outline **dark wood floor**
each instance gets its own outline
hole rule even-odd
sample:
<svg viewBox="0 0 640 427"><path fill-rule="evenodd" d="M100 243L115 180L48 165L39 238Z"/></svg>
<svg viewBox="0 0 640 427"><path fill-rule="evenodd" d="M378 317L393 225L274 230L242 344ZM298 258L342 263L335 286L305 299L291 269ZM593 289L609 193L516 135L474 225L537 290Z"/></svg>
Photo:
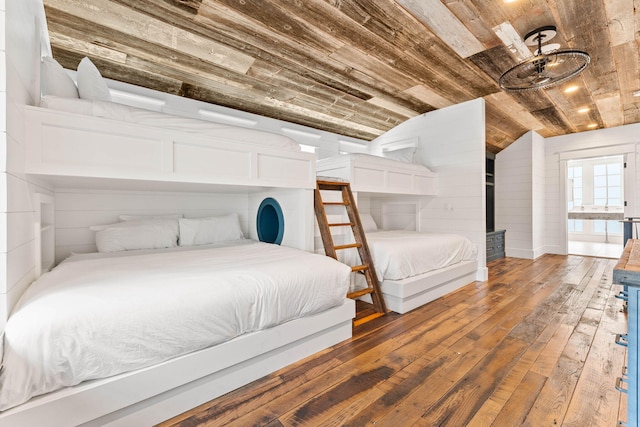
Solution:
<svg viewBox="0 0 640 427"><path fill-rule="evenodd" d="M626 420L626 396L614 389L615 379L620 375L625 359L625 348L614 344L614 334L626 331L626 320L621 301L613 297L621 288L610 283L615 260L573 256L546 255L534 261L510 258L493 261L489 265L489 281L474 283L405 315L391 314L356 328L352 339L288 367L167 422L163 426L237 425L242 426L497 426L616 426L618 420Z"/></svg>

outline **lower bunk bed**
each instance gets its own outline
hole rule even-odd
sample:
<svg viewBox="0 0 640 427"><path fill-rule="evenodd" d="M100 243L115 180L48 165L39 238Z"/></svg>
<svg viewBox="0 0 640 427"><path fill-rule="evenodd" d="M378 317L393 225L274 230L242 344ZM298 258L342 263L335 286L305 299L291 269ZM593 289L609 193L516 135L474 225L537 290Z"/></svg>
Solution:
<svg viewBox="0 0 640 427"><path fill-rule="evenodd" d="M472 282L476 281L477 261L477 248L470 240L463 236L454 234L429 233L401 230L378 230L369 214L362 214L362 220L366 233L366 237L387 308L398 313L405 313ZM355 287L362 287L361 279L356 279Z"/></svg>
<svg viewBox="0 0 640 427"><path fill-rule="evenodd" d="M21 426L64 425L151 425L165 420L318 351L351 337L354 302L345 298L349 284L350 268L325 256L247 239L198 246L73 255L34 282L20 300L8 320L5 330L0 389L0 424Z"/></svg>

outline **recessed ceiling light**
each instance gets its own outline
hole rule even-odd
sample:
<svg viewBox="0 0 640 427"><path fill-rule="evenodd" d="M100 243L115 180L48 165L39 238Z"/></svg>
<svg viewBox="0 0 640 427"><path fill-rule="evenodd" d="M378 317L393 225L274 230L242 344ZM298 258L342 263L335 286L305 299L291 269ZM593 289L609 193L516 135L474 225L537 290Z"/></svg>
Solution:
<svg viewBox="0 0 640 427"><path fill-rule="evenodd" d="M582 108L577 111L580 113L586 113L590 111L590 108L586 107Z"/></svg>
<svg viewBox="0 0 640 427"><path fill-rule="evenodd" d="M578 88L578 86L569 86L563 91L566 93L571 93L577 90Z"/></svg>
<svg viewBox="0 0 640 427"><path fill-rule="evenodd" d="M633 92L633 96L637 96L636 97L640 96L640 90L637 90Z"/></svg>
<svg viewBox="0 0 640 427"><path fill-rule="evenodd" d="M592 123L587 126L587 127L591 129L594 128L596 128L598 125L594 123Z"/></svg>

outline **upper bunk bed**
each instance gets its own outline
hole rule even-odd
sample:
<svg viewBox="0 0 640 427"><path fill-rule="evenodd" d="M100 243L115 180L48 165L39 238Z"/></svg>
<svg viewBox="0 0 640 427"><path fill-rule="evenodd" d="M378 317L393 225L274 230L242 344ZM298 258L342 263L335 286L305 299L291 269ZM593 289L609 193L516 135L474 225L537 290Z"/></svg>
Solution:
<svg viewBox="0 0 640 427"><path fill-rule="evenodd" d="M76 178L147 181L156 182L312 189L315 187L315 155L301 151L299 145L291 138L278 134L136 108L110 101L109 89L94 65L86 58L79 64L77 76L77 90L71 77L52 58L44 57L41 69L44 95L37 106L25 106L24 113L26 148L25 173L41 176L55 184L72 182Z"/></svg>
<svg viewBox="0 0 640 427"><path fill-rule="evenodd" d="M379 156L361 153L352 153L340 155L318 160L316 167L318 176L328 177L328 179L337 178L349 181L353 192L361 192L403 195L425 195L432 196L437 194L437 175L425 166L420 164Z"/></svg>

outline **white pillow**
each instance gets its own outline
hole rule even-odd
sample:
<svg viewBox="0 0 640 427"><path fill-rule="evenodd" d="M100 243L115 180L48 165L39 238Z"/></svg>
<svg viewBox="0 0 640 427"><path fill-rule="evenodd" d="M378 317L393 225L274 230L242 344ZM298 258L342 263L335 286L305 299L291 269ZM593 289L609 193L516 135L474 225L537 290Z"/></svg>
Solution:
<svg viewBox="0 0 640 427"><path fill-rule="evenodd" d="M43 108L49 108L55 110L86 115L92 115L93 111L93 101L85 100L78 98L66 98L50 95L46 95L41 98L38 105Z"/></svg>
<svg viewBox="0 0 640 427"><path fill-rule="evenodd" d="M79 92L74 81L60 64L53 57L42 57L41 71L42 93L44 95L51 95L66 98L79 98Z"/></svg>
<svg viewBox="0 0 640 427"><path fill-rule="evenodd" d="M184 216L181 214L167 214L165 215L120 215L119 218L122 221L141 221L145 220L166 219L171 219L176 220Z"/></svg>
<svg viewBox="0 0 640 427"><path fill-rule="evenodd" d="M365 232L373 231L377 231L378 227L375 221L369 213L363 213L365 214L360 214L361 220L362 225Z"/></svg>
<svg viewBox="0 0 640 427"><path fill-rule="evenodd" d="M240 239L244 238L239 222L239 217L237 213L216 217L196 218L182 218L178 219L179 227L179 246L188 246L201 245L220 242Z"/></svg>
<svg viewBox="0 0 640 427"><path fill-rule="evenodd" d="M111 96L108 86L97 68L88 57L84 57L78 66L76 76L80 98L90 100L111 101Z"/></svg>
<svg viewBox="0 0 640 427"><path fill-rule="evenodd" d="M178 233L178 222L174 219L155 219L157 220L137 221L126 221L113 224L96 226L89 227L91 230L96 231L96 245L99 252L115 252L140 249L155 249L173 247L177 247Z"/></svg>
<svg viewBox="0 0 640 427"><path fill-rule="evenodd" d="M406 163L414 163L415 159L416 148L414 147L407 148L396 150L391 151L383 152L383 157L395 160Z"/></svg>

